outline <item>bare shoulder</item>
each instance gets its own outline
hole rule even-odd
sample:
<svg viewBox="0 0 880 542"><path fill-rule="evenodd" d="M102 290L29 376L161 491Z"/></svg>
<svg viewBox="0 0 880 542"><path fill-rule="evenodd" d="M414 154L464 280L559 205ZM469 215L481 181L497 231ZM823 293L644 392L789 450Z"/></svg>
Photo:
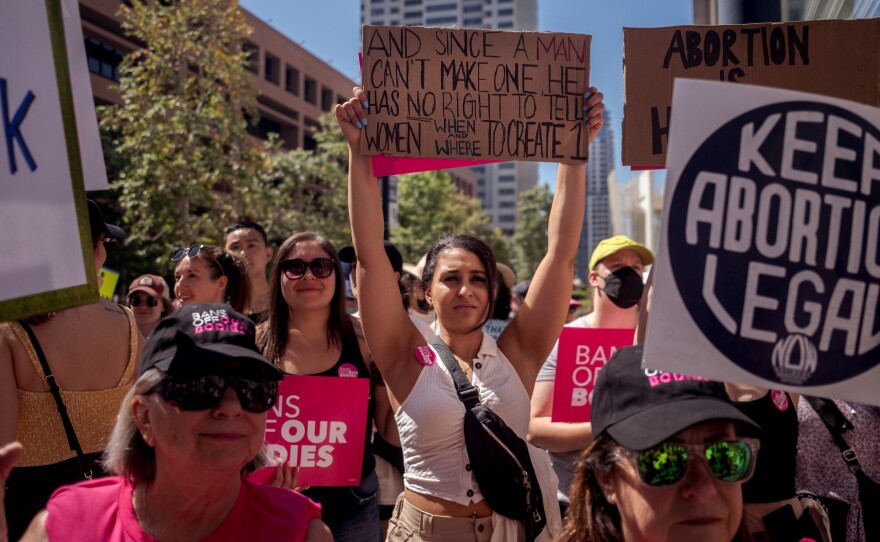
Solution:
<svg viewBox="0 0 880 542"><path fill-rule="evenodd" d="M46 531L46 522L48 515L48 511L44 509L35 516L20 541L23 542L44 542L48 541L48 535Z"/></svg>

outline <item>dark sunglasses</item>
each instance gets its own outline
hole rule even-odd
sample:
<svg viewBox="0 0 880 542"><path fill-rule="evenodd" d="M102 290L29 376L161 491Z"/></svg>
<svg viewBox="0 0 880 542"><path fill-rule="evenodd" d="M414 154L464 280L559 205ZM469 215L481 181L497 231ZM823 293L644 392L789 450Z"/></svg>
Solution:
<svg viewBox="0 0 880 542"><path fill-rule="evenodd" d="M105 237L102 241L106 251L110 252L116 247L118 243L118 239L114 237Z"/></svg>
<svg viewBox="0 0 880 542"><path fill-rule="evenodd" d="M176 262L180 260L185 256L189 258L194 258L200 251L205 245L195 245L191 247L183 247L175 249L171 254L170 259L172 262Z"/></svg>
<svg viewBox="0 0 880 542"><path fill-rule="evenodd" d="M151 296L139 296L135 295L128 298L128 302L131 307L138 307L144 301L148 307L152 308L156 307L160 303L157 299Z"/></svg>
<svg viewBox="0 0 880 542"><path fill-rule="evenodd" d="M756 439L744 438L736 440L722 441L707 444L695 445L667 442L646 450L637 452L618 447L611 455L610 460L628 459L633 461L638 470L641 481L646 485L652 487L668 487L680 482L684 477L691 458L701 457L705 459L711 473L718 481L726 483L741 483L747 481L753 474L759 443Z"/></svg>
<svg viewBox="0 0 880 542"><path fill-rule="evenodd" d="M156 391L160 391L165 401L174 403L183 410L195 411L213 408L220 404L227 388L231 386L235 391L243 409L250 412L259 413L266 412L274 405L278 390L278 382L273 380L257 380L240 376L218 375L208 375L190 378L170 377L163 380Z"/></svg>
<svg viewBox="0 0 880 542"><path fill-rule="evenodd" d="M329 277L333 272L336 266L336 260L328 258L317 258L308 262L298 259L284 260L279 263L280 269L288 279L292 280L301 279L309 268L314 276L321 279Z"/></svg>

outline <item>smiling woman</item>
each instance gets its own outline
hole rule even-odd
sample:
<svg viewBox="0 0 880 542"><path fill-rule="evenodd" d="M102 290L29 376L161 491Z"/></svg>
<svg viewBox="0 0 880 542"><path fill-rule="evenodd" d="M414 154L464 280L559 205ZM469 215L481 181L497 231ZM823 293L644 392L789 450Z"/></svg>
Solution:
<svg viewBox="0 0 880 542"><path fill-rule="evenodd" d="M175 280L174 292L179 304L183 306L194 303L226 303L238 311L246 311L251 297L251 290L246 261L239 258L219 247L211 245L195 245L191 247L183 247L173 250L170 260L177 263L174 274Z"/></svg>

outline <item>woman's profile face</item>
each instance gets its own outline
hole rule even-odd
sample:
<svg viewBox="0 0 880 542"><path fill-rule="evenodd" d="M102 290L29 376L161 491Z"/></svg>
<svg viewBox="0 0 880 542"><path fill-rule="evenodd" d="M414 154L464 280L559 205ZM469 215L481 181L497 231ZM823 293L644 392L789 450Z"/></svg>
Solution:
<svg viewBox="0 0 880 542"><path fill-rule="evenodd" d="M607 500L620 511L623 539L628 542L694 542L711 541L728 542L735 536L742 518L742 492L740 483L722 483L711 474L704 458L690 458L684 478L675 485L659 488L649 487L642 483L636 468L631 461L623 460L615 462L609 474L599 480ZM724 421L710 421L695 425L673 436L669 441L690 444L701 444L736 438L734 422Z"/></svg>
<svg viewBox="0 0 880 542"><path fill-rule="evenodd" d="M185 257L179 261L175 271L175 284L174 289L176 298L182 306L194 303L224 303L226 299L226 287L227 279L224 275L215 279L211 277L214 269L199 257L191 258Z"/></svg>
<svg viewBox="0 0 880 542"><path fill-rule="evenodd" d="M325 278L318 278L308 266L304 275L298 278L290 279L282 272L280 277L282 294L285 301L291 309L311 310L329 308L336 290L336 269ZM308 263L319 258L328 258L332 257L316 242L310 241L298 243L280 260L289 260L298 259Z"/></svg>
<svg viewBox="0 0 880 542"><path fill-rule="evenodd" d="M449 331L467 332L480 326L485 318L491 292L486 271L479 257L474 253L462 248L448 248L438 254L431 285L425 293L427 300L433 305L442 326Z"/></svg>

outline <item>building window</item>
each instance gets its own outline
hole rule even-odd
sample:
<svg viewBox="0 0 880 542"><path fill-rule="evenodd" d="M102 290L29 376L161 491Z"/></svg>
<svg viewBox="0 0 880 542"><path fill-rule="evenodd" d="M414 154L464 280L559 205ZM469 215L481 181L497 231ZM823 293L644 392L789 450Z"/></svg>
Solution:
<svg viewBox="0 0 880 542"><path fill-rule="evenodd" d="M304 99L308 102L314 105L317 105L317 82L313 79L309 77L305 77L304 88Z"/></svg>
<svg viewBox="0 0 880 542"><path fill-rule="evenodd" d="M515 215L501 215L497 218L499 222L510 223L515 222Z"/></svg>
<svg viewBox="0 0 880 542"><path fill-rule="evenodd" d="M282 124L265 116L266 115L261 115L258 123L255 125L249 122L248 125L248 132L254 136L264 140L268 139L270 133L281 135L282 131Z"/></svg>
<svg viewBox="0 0 880 542"><path fill-rule="evenodd" d="M472 5L467 5L463 7L463 11L464 13L468 13L481 12L483 8L482 7L482 6L478 4L474 4Z"/></svg>
<svg viewBox="0 0 880 542"><path fill-rule="evenodd" d="M375 19L370 23L373 25L379 26L383 26L384 25L384 21L381 19Z"/></svg>
<svg viewBox="0 0 880 542"><path fill-rule="evenodd" d="M511 8L504 8L506 9L502 9L498 10L497 15L500 16L512 16L514 10Z"/></svg>
<svg viewBox="0 0 880 542"><path fill-rule="evenodd" d="M400 9L399 7L393 7L391 8L390 9L390 14L395 14L399 13Z"/></svg>
<svg viewBox="0 0 880 542"><path fill-rule="evenodd" d="M259 47L255 44L251 42L246 42L243 46L243 50L247 55L246 64L246 68L255 74L259 74Z"/></svg>
<svg viewBox="0 0 880 542"><path fill-rule="evenodd" d="M285 72L285 87L286 91L298 97L300 93L300 72L295 68L287 66Z"/></svg>
<svg viewBox="0 0 880 542"><path fill-rule="evenodd" d="M421 19L422 17L422 11L418 10L420 11L409 11L404 13L404 17L406 18L410 18Z"/></svg>
<svg viewBox="0 0 880 542"><path fill-rule="evenodd" d="M380 8L372 8L371 10L371 14L372 16L383 15L385 11L383 7L378 7Z"/></svg>
<svg viewBox="0 0 880 542"><path fill-rule="evenodd" d="M453 3L447 3L445 4L434 4L426 6L425 11L428 13L432 13L440 11L445 11L457 8L457 4Z"/></svg>
<svg viewBox="0 0 880 542"><path fill-rule="evenodd" d="M320 123L310 118L305 118L305 126L303 142L303 149L310 151L316 150L318 145L317 141L314 136L316 132L320 129Z"/></svg>
<svg viewBox="0 0 880 542"><path fill-rule="evenodd" d="M499 190L498 194L502 196L509 195L515 195L515 189L509 188L504 188Z"/></svg>
<svg viewBox="0 0 880 542"><path fill-rule="evenodd" d="M396 19L392 19L389 24L392 26L398 26L400 25L400 21Z"/></svg>
<svg viewBox="0 0 880 542"><path fill-rule="evenodd" d="M405 0L404 5L407 6L417 6L422 4L422 0Z"/></svg>
<svg viewBox="0 0 880 542"><path fill-rule="evenodd" d="M280 81L280 60L267 52L265 56L264 65L264 78L269 81L277 85Z"/></svg>
<svg viewBox="0 0 880 542"><path fill-rule="evenodd" d="M333 90L322 86L321 95L321 106L322 110L326 111L330 111L335 105L334 100L334 94Z"/></svg>
<svg viewBox="0 0 880 542"><path fill-rule="evenodd" d="M516 165L512 162L504 162L498 165L499 170L500 169L513 169Z"/></svg>
<svg viewBox="0 0 880 542"><path fill-rule="evenodd" d="M89 71L106 78L118 82L119 80L118 66L124 55L124 53L114 48L104 44L96 40L86 37L84 41L87 55Z"/></svg>
<svg viewBox="0 0 880 542"><path fill-rule="evenodd" d="M516 179L514 175L502 175L498 178L499 182L512 182Z"/></svg>
<svg viewBox="0 0 880 542"><path fill-rule="evenodd" d="M470 18L464 18L463 21L463 25L469 26L482 25L483 23L483 18L481 17L472 17Z"/></svg>
<svg viewBox="0 0 880 542"><path fill-rule="evenodd" d="M514 26L513 22L507 21L509 22L501 22L496 26L500 29L506 29L513 28Z"/></svg>
<svg viewBox="0 0 880 542"><path fill-rule="evenodd" d="M499 202L499 208L504 209L508 209L515 208L517 202L513 201L501 201L503 202Z"/></svg>
<svg viewBox="0 0 880 542"><path fill-rule="evenodd" d="M458 22L458 18L457 14L452 16L446 16L430 18L426 18L426 25L433 25L452 24Z"/></svg>

